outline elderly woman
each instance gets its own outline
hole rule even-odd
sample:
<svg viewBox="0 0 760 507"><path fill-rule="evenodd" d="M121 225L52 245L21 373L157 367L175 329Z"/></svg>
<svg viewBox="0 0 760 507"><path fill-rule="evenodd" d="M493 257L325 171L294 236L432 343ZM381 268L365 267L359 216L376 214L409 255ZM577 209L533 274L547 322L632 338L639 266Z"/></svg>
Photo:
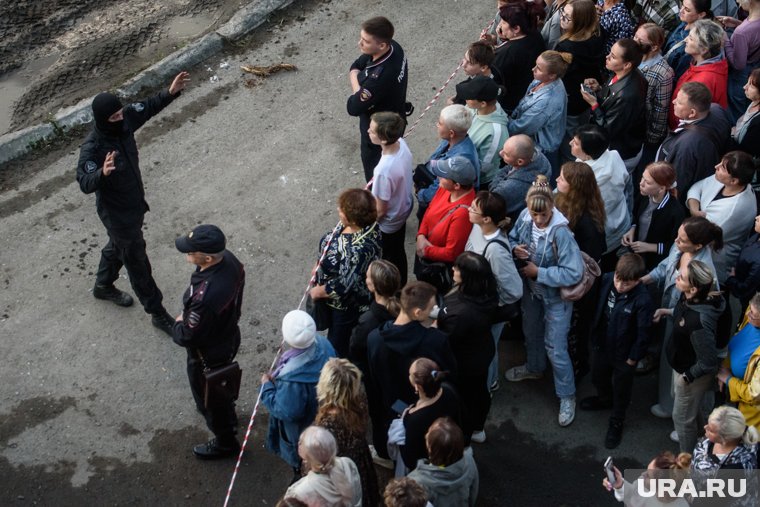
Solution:
<svg viewBox="0 0 760 507"><path fill-rule="evenodd" d="M725 33L719 24L710 20L700 20L695 22L693 26L685 40L685 53L693 58L689 67L677 81L673 91L674 98L685 82L699 82L705 84L711 93L713 103L717 103L724 108L728 106L727 95L728 64L722 50ZM668 123L671 130L676 130L679 122L674 113L674 107L671 103L668 115Z"/></svg>
<svg viewBox="0 0 760 507"><path fill-rule="evenodd" d="M585 80L582 95L584 99L591 107L591 121L607 131L611 149L618 151L629 173L633 171L640 159L643 145L646 135L646 99L647 83L638 68L642 58L641 47L631 39L619 39L613 46L606 58L606 69L614 75L603 87L596 79L590 78Z"/></svg>
<svg viewBox="0 0 760 507"><path fill-rule="evenodd" d="M362 487L362 505L375 506L379 504L380 500L377 476L365 435L368 426L367 407L359 369L346 359L331 358L323 367L317 385L317 396L319 407L314 424L330 431L337 441L337 453L351 459L358 469Z"/></svg>
<svg viewBox="0 0 760 507"><path fill-rule="evenodd" d="M713 19L713 14L710 9L711 5L711 0L682 0L681 7L679 13L680 24L670 34L662 51L667 62L674 71L674 77L677 81L689 67L691 59L685 52L685 40L695 22L701 19Z"/></svg>
<svg viewBox="0 0 760 507"><path fill-rule="evenodd" d="M743 415L738 409L728 406L721 406L712 411L704 428L705 432L705 437L699 441L693 451L693 459L691 464L692 474L699 483L701 479L712 478L719 469L742 469L751 474L757 467L757 453L758 431L754 426L748 425Z"/></svg>
<svg viewBox="0 0 760 507"><path fill-rule="evenodd" d="M362 488L357 467L351 459L337 456L337 444L335 439L329 431L319 426L311 426L304 431L298 442L298 451L308 471L307 475L289 487L284 496L296 498L312 507L358 507L362 506Z"/></svg>
<svg viewBox="0 0 760 507"><path fill-rule="evenodd" d="M428 494L429 501L437 507L453 507L474 506L478 495L479 479L477 468L470 449L464 451L464 441L462 431L452 419L446 417L435 420L426 434L425 440L429 458L419 462L416 469L408 476L422 485Z"/></svg>
<svg viewBox="0 0 760 507"><path fill-rule="evenodd" d="M737 334L733 336L728 345L728 355L717 375L720 385L727 387L727 395L731 402L737 403L748 425L757 427L760 423L760 407L757 402L760 397L760 370L758 366L760 359L760 294L755 294L750 301L747 316L747 322Z"/></svg>
<svg viewBox="0 0 760 507"><path fill-rule="evenodd" d="M665 339L664 352L671 367L674 387L674 397L673 420L681 452L690 452L696 443L698 434L697 417L703 397L712 390L719 364L716 346L716 336L717 322L725 307L725 301L719 292L713 292L714 284L714 274L709 265L697 260L693 260L686 266L682 267L676 280L676 288L682 293L675 308L661 308L656 310L654 320L658 320L664 315L671 315L673 322L673 332Z"/></svg>
<svg viewBox="0 0 760 507"><path fill-rule="evenodd" d="M305 311L293 310L284 317L282 323L283 340L290 347L280 357L273 371L262 376L261 402L269 412L269 425L266 445L269 450L283 459L294 469L294 481L301 477L301 462L296 447L300 433L313 422L317 411L316 385L323 365L335 354L332 346L324 337L317 335L314 321Z"/></svg>
<svg viewBox="0 0 760 507"><path fill-rule="evenodd" d="M510 135L523 134L533 137L543 153L552 165L554 176L559 174L559 147L564 135L567 110L567 95L562 79L566 72L572 56L551 50L542 52L537 59L533 71L533 80L528 87L525 94L513 112L508 123Z"/></svg>
<svg viewBox="0 0 760 507"><path fill-rule="evenodd" d="M332 344L339 357L348 357L351 331L358 322L359 315L369 307L371 296L365 282L365 274L370 263L381 256L380 231L376 221L377 214L375 199L369 190L357 189L348 189L341 193L338 199L338 213L340 222L336 230L323 236L320 245L320 251L324 253L317 271L317 285L311 289L310 294L313 300L325 300L330 319L327 338Z"/></svg>

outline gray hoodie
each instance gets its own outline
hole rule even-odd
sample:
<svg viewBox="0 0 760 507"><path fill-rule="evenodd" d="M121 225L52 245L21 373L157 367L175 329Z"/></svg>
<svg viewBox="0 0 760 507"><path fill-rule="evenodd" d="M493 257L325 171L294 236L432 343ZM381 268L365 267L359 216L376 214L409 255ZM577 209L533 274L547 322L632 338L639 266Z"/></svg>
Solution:
<svg viewBox="0 0 760 507"><path fill-rule="evenodd" d="M455 507L474 506L478 495L479 481L478 471L472 455L472 449L467 447L462 459L446 467L441 467L431 464L426 460L419 460L416 469L407 476L423 486L427 492L429 501L436 507Z"/></svg>

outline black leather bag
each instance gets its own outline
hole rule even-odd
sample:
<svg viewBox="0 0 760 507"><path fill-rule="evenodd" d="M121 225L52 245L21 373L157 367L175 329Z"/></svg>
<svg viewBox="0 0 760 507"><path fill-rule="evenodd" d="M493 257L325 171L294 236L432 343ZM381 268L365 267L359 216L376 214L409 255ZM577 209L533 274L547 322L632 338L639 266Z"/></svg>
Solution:
<svg viewBox="0 0 760 507"><path fill-rule="evenodd" d="M237 362L234 361L229 364L213 368L205 368L203 372L204 382L204 406L208 409L216 404L230 401L234 401L238 399L242 375L242 371Z"/></svg>
<svg viewBox="0 0 760 507"><path fill-rule="evenodd" d="M425 164L418 164L413 172L413 180L414 184L417 189L424 189L429 187L437 178L426 166Z"/></svg>
<svg viewBox="0 0 760 507"><path fill-rule="evenodd" d="M431 284L437 289L439 294L445 294L450 290L453 285L452 265L447 263L428 261L415 255L414 273L417 279Z"/></svg>
<svg viewBox="0 0 760 507"><path fill-rule="evenodd" d="M317 331L322 331L331 327L331 312L329 307L328 307L325 299L320 299L314 300L308 295L305 304L305 310L313 319L316 325Z"/></svg>

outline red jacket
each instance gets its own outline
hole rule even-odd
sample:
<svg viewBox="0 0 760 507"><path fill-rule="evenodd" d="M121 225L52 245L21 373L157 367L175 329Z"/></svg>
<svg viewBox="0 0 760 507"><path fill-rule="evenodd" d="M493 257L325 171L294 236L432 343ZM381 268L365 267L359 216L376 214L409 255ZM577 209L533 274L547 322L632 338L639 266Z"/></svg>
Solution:
<svg viewBox="0 0 760 507"><path fill-rule="evenodd" d="M712 94L712 102L721 105L724 109L728 106L727 98L728 61L724 58L716 62L696 66L692 63L689 68L681 77L678 81L673 91L672 100L675 100L677 94L684 83L693 81L705 84ZM668 115L668 123L670 130L676 130L679 120L674 114L674 107L671 100Z"/></svg>
<svg viewBox="0 0 760 507"><path fill-rule="evenodd" d="M417 235L424 235L433 246L429 246L425 249L424 256L425 260L453 263L458 255L463 252L472 228L469 218L468 208L474 199L475 193L473 189L455 202L450 202L451 192L439 187L424 215ZM451 213L447 214L452 208L457 208Z"/></svg>

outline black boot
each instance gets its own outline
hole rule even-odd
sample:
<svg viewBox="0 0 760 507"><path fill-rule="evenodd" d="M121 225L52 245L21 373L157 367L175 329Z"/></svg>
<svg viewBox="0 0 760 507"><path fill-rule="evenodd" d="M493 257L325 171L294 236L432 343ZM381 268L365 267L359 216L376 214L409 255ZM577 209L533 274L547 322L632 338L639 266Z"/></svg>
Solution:
<svg viewBox="0 0 760 507"><path fill-rule="evenodd" d="M153 326L162 331L171 337L173 334L172 330L175 322L173 318L164 309L163 311L154 313L152 315L151 322Z"/></svg>
<svg viewBox="0 0 760 507"><path fill-rule="evenodd" d="M610 419L609 425L605 439L605 447L608 449L613 449L618 447L622 440L623 422L615 419Z"/></svg>
<svg viewBox="0 0 760 507"><path fill-rule="evenodd" d="M133 298L128 294L116 288L112 285L107 286L96 284L93 289L93 296L98 299L110 301L119 306L128 307L133 304Z"/></svg>
<svg viewBox="0 0 760 507"><path fill-rule="evenodd" d="M214 438L204 444L197 445L193 448L193 452L198 459L210 460L221 459L229 457L237 456L240 450L240 443L234 438L222 445L218 439Z"/></svg>

